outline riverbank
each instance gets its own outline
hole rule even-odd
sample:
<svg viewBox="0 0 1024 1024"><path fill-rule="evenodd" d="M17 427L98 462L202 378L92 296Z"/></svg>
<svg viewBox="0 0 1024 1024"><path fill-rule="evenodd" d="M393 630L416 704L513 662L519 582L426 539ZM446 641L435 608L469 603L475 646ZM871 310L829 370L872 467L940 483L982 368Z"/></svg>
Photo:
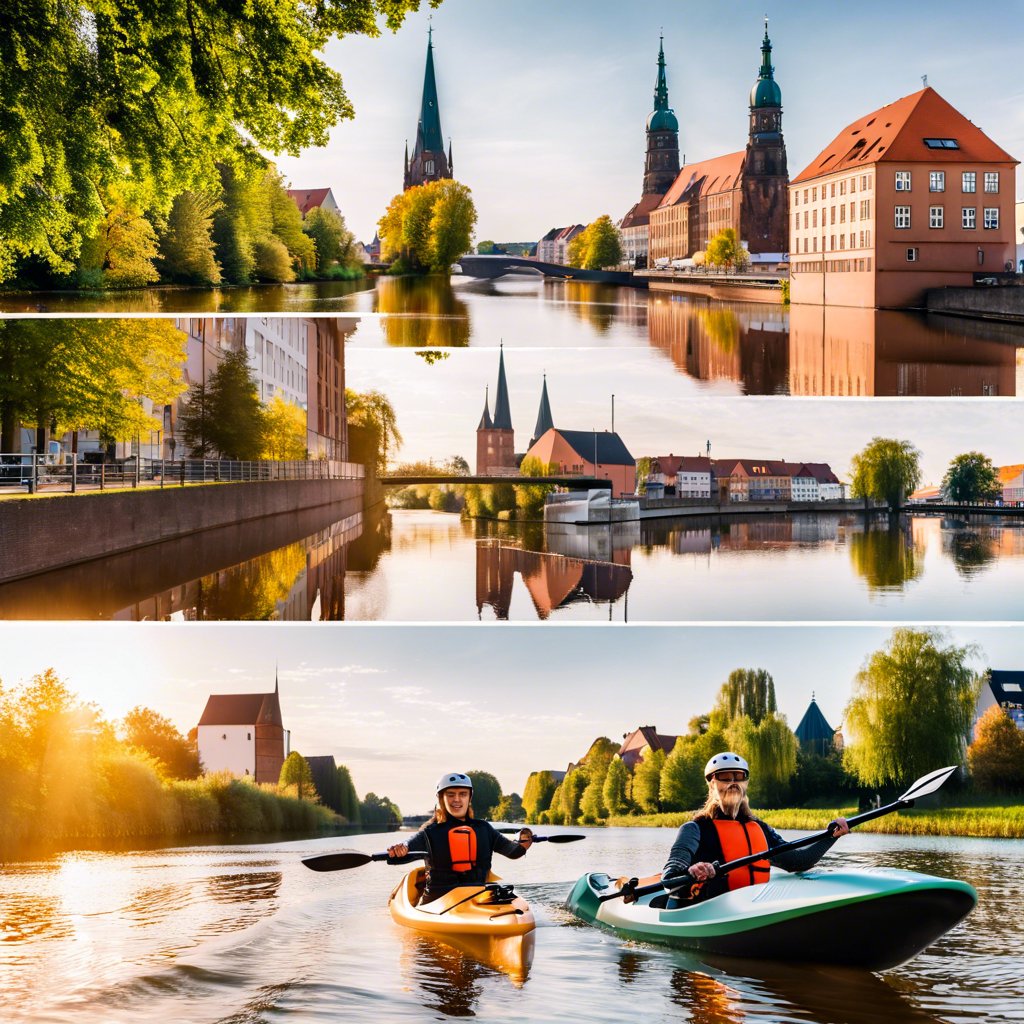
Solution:
<svg viewBox="0 0 1024 1024"><path fill-rule="evenodd" d="M948 807L931 809L906 809L857 826L857 831L894 835L1024 839L1024 804L1009 803L999 806ZM819 831L837 816L851 817L857 813L857 807L850 806L830 809L783 809L756 811L759 818L778 830ZM611 816L605 824L611 827L654 827L677 828L692 817L691 812L673 812L644 816Z"/></svg>

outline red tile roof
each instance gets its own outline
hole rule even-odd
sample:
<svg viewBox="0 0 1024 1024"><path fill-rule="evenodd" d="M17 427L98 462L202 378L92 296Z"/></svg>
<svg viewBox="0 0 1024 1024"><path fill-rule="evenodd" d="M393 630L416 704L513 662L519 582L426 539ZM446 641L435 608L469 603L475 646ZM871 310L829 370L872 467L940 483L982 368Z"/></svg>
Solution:
<svg viewBox="0 0 1024 1024"><path fill-rule="evenodd" d="M320 207L326 199L331 190L327 188L303 190L288 189L288 194L296 203L304 218L311 209Z"/></svg>
<svg viewBox="0 0 1024 1024"><path fill-rule="evenodd" d="M243 694L222 694L209 696L205 709L199 722L199 726L210 725L245 725L266 724L281 726L283 725L278 693L274 691L269 693Z"/></svg>
<svg viewBox="0 0 1024 1024"><path fill-rule="evenodd" d="M1008 163L1014 164L1018 162L990 139L975 125L931 88L927 87L868 114L844 128L790 184L794 184L837 171L867 167L877 162ZM956 139L958 149L928 148L924 139Z"/></svg>
<svg viewBox="0 0 1024 1024"><path fill-rule="evenodd" d="M661 202L659 208L666 208L685 200L690 201L699 197L725 192L738 187L745 157L745 150L692 164L683 167Z"/></svg>
<svg viewBox="0 0 1024 1024"><path fill-rule="evenodd" d="M622 220L620 230L649 224L649 213L660 205L662 198L662 194L645 194L640 201L631 208Z"/></svg>
<svg viewBox="0 0 1024 1024"><path fill-rule="evenodd" d="M670 455L655 458L652 463L652 471L659 472L669 476L676 476L680 472L711 472L711 460L705 456L678 456Z"/></svg>

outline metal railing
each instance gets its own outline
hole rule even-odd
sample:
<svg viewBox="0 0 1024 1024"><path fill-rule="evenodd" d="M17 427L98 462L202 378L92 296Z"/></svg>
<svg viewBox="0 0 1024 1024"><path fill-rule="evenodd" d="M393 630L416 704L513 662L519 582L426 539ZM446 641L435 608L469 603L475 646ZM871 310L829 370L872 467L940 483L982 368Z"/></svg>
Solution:
<svg viewBox="0 0 1024 1024"><path fill-rule="evenodd" d="M360 464L335 460L262 460L158 459L133 457L97 463L55 458L49 454L0 454L0 494L45 492L51 493L147 487L165 487L221 483L332 479L359 479L365 477L365 467Z"/></svg>

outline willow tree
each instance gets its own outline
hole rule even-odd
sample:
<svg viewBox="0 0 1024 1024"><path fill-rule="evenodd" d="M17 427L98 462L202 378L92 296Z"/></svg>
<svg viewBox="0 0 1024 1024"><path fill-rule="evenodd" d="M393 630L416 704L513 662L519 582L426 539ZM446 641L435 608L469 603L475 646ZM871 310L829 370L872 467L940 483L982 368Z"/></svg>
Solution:
<svg viewBox="0 0 1024 1024"><path fill-rule="evenodd" d="M765 669L735 669L730 675L719 691L716 709L722 712L728 722L744 716L749 717L756 726L766 717L776 712L777 708L774 680Z"/></svg>
<svg viewBox="0 0 1024 1024"><path fill-rule="evenodd" d="M876 437L862 451L854 455L851 464L852 469L851 492L853 496L884 501L892 509L899 508L907 495L916 489L921 480L920 461L921 453L910 441Z"/></svg>
<svg viewBox="0 0 1024 1024"><path fill-rule="evenodd" d="M661 774L667 758L664 751L660 749L656 751L648 751L634 770L631 794L633 801L643 813L652 814L661 810L660 794Z"/></svg>
<svg viewBox="0 0 1024 1024"><path fill-rule="evenodd" d="M755 723L748 715L737 718L726 730L726 744L747 759L750 766L749 796L752 803L763 806L778 806L788 797L789 783L796 770L798 744L784 717L774 712Z"/></svg>
<svg viewBox="0 0 1024 1024"><path fill-rule="evenodd" d="M973 645L960 647L946 644L946 634L938 629L895 628L886 646L870 656L856 677L853 696L844 713L845 750L844 765L862 784L870 786L901 785L941 766L963 763L979 685L978 677L968 664L978 653Z"/></svg>
<svg viewBox="0 0 1024 1024"><path fill-rule="evenodd" d="M541 814L549 809L558 784L549 770L531 772L526 782L523 792L522 801L528 823L537 823Z"/></svg>

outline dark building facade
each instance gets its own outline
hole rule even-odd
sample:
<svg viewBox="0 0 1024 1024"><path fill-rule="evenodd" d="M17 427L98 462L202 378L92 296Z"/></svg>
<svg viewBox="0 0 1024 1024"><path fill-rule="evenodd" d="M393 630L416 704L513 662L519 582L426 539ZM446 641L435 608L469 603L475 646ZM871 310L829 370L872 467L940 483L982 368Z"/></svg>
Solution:
<svg viewBox="0 0 1024 1024"><path fill-rule="evenodd" d="M406 144L404 174L404 190L440 179L453 178L453 162L450 142L447 155L444 150L434 66L431 29L428 33L428 41L424 85L414 150L411 159Z"/></svg>

